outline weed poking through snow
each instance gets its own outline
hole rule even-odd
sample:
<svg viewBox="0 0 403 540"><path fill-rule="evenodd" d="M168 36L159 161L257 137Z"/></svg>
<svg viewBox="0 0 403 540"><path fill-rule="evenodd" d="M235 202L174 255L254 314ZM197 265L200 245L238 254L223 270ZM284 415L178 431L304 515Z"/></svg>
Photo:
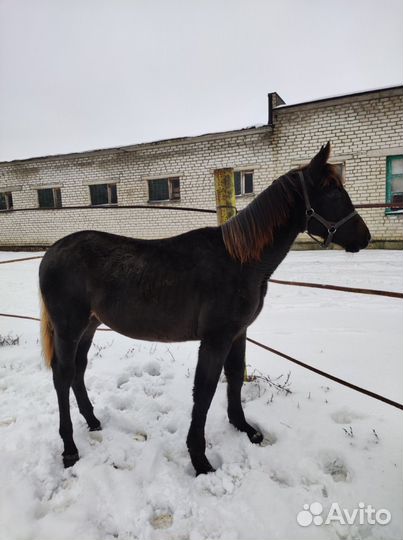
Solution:
<svg viewBox="0 0 403 540"><path fill-rule="evenodd" d="M14 346L19 345L19 336L13 337L12 335L8 335L4 336L0 335L0 347L7 346Z"/></svg>

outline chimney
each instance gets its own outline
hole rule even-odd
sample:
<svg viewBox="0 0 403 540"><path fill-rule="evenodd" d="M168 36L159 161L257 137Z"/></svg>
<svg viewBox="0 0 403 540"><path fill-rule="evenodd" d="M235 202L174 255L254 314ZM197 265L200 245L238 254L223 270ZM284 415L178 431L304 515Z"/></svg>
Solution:
<svg viewBox="0 0 403 540"><path fill-rule="evenodd" d="M270 92L272 93L268 93L268 124L269 126L273 126L273 110L280 105L281 105L285 104L284 100L275 92Z"/></svg>

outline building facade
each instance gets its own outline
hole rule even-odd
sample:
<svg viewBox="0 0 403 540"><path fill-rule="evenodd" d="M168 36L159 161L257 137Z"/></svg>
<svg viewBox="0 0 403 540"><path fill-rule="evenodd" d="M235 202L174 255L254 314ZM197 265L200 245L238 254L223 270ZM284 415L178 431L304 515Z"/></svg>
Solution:
<svg viewBox="0 0 403 540"><path fill-rule="evenodd" d="M212 214L164 210L165 205L208 209L215 209L214 170L229 167L234 168L238 210L242 208L275 179L292 168L306 163L328 139L332 144L332 162L340 165L346 180L346 186L354 203L403 202L403 87L393 87L287 106L276 93L269 94L269 124L262 126L233 131L81 153L35 158L0 163L0 248L37 248L46 246L69 233L84 229L94 229L143 238L165 237L203 226L216 224L216 216ZM377 208L359 211L369 226L376 247L403 247L403 210ZM297 241L299 246L311 246L310 239L302 234ZM128 205L145 205L140 209L123 209Z"/></svg>

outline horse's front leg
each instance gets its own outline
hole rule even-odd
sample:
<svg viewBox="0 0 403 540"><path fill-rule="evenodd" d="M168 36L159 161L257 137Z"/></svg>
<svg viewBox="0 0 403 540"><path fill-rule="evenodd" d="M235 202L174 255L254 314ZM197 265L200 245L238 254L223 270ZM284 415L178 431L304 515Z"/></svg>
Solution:
<svg viewBox="0 0 403 540"><path fill-rule="evenodd" d="M228 384L227 388L228 404L228 415L230 423L239 430L246 433L252 443L260 443L263 439L263 435L251 425L246 422L241 403L241 390L243 383L245 368L245 355L246 333L234 341L224 364L224 369Z"/></svg>
<svg viewBox="0 0 403 540"><path fill-rule="evenodd" d="M221 337L205 338L201 342L194 383L193 394L194 404L192 414L192 419L187 439L187 445L192 463L197 475L215 471L205 456L205 449L206 445L204 431L207 414L216 389L220 374L226 357L231 346L231 340Z"/></svg>

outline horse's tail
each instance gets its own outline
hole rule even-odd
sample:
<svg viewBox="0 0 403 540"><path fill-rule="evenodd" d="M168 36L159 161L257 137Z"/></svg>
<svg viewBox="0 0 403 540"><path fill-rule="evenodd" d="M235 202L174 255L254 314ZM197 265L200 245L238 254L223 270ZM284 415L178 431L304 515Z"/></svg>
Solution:
<svg viewBox="0 0 403 540"><path fill-rule="evenodd" d="M54 335L53 326L50 318L49 313L45 304L42 294L40 294L41 306L41 335L42 351L44 358L46 366L50 368L52 364L52 360L54 353Z"/></svg>

